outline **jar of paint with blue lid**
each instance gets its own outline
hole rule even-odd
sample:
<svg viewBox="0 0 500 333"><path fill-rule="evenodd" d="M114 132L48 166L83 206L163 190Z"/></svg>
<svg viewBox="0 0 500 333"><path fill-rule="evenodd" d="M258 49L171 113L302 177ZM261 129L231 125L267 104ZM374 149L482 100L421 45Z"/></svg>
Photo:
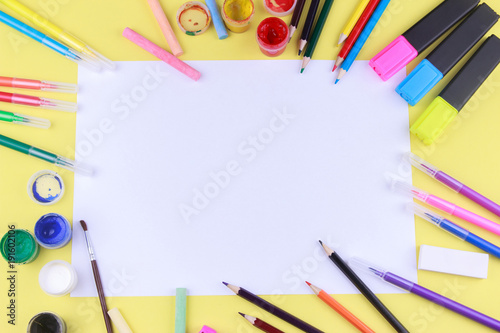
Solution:
<svg viewBox="0 0 500 333"><path fill-rule="evenodd" d="M34 174L29 180L27 189L29 197L35 202L41 205L51 205L56 203L63 197L65 189L64 183L60 175L54 171L50 170L43 170Z"/></svg>
<svg viewBox="0 0 500 333"><path fill-rule="evenodd" d="M50 213L43 216L36 222L34 230L36 241L43 247L49 249L57 249L67 245L72 236L72 231L71 226L64 216L54 213Z"/></svg>

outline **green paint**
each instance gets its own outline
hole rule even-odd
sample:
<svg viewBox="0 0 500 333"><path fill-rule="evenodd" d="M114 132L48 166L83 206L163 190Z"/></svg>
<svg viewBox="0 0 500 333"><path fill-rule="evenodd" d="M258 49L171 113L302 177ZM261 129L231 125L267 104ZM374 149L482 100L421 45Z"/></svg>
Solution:
<svg viewBox="0 0 500 333"><path fill-rule="evenodd" d="M20 264L26 264L35 260L39 253L39 247L34 238L27 230L15 229L7 232L0 241L0 251L4 259L9 262Z"/></svg>
<svg viewBox="0 0 500 333"><path fill-rule="evenodd" d="M175 322L175 333L186 333L186 304L187 298L186 296L187 292L186 288L176 288L176 299Z"/></svg>

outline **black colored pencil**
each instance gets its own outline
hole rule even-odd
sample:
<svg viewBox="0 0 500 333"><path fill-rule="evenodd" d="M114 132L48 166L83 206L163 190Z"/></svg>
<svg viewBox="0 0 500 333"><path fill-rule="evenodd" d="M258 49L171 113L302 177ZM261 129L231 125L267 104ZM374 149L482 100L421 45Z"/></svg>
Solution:
<svg viewBox="0 0 500 333"><path fill-rule="evenodd" d="M295 7L289 28L289 41L290 41L292 37L298 26L300 19L306 0L298 0Z"/></svg>
<svg viewBox="0 0 500 333"><path fill-rule="evenodd" d="M320 0L312 0L309 9L304 25L301 36L301 39L299 43L299 50L298 55L300 56L307 43L308 38L312 29L319 4Z"/></svg>
<svg viewBox="0 0 500 333"><path fill-rule="evenodd" d="M273 315L285 321L303 331L309 333L325 333L289 313L279 308L256 295L250 292L243 288L239 287L223 282L223 283L237 295L241 297L263 309L267 311Z"/></svg>
<svg viewBox="0 0 500 333"><path fill-rule="evenodd" d="M397 332L402 333L407 333L409 332L388 309L358 276L337 253L332 250L320 241L319 242L331 260L369 301L382 315L393 327Z"/></svg>

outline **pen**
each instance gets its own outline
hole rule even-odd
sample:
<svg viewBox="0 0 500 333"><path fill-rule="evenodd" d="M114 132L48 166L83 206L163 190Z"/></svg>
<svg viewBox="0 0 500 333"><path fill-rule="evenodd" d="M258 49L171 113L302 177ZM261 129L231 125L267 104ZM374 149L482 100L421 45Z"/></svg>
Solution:
<svg viewBox="0 0 500 333"><path fill-rule="evenodd" d="M0 111L0 121L8 122L18 124L46 129L50 127L51 123L49 120L43 119L15 113L4 111Z"/></svg>
<svg viewBox="0 0 500 333"><path fill-rule="evenodd" d="M374 266L358 258L353 258L350 262L352 266L356 267L365 272L370 273L382 279L387 282L392 284L437 304L495 330L500 332L500 321L497 320L477 311L452 300L444 296L434 292L417 284L403 278L397 275Z"/></svg>
<svg viewBox="0 0 500 333"><path fill-rule="evenodd" d="M76 112L77 108L77 104L76 103L58 100L39 97L26 95L9 93L0 91L0 102L4 102L8 103L17 104L47 109L63 111L70 112Z"/></svg>
<svg viewBox="0 0 500 333"><path fill-rule="evenodd" d="M500 205L487 198L445 173L441 171L437 168L413 153L408 153L408 159L412 165L438 181L449 187L453 190L475 202L492 212L499 216L500 216Z"/></svg>
<svg viewBox="0 0 500 333"><path fill-rule="evenodd" d="M409 205L409 208L417 215L425 219L435 225L447 231L461 239L477 247L482 250L495 256L500 258L500 248L493 244L485 240L465 229L448 220L433 212L420 205L414 203Z"/></svg>
<svg viewBox="0 0 500 333"><path fill-rule="evenodd" d="M16 88L37 90L57 92L66 93L76 93L78 89L76 84L72 84L68 83L42 80L24 79L20 78L6 77L0 76L0 86Z"/></svg>

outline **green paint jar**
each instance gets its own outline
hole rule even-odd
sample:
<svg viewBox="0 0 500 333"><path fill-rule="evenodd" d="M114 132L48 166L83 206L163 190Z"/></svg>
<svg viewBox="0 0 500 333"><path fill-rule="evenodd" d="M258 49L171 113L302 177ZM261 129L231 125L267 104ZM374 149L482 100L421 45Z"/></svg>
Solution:
<svg viewBox="0 0 500 333"><path fill-rule="evenodd" d="M2 238L0 242L0 251L4 259L8 262L22 265L30 263L38 257L39 251L39 247L33 235L29 231L21 229L11 229Z"/></svg>

